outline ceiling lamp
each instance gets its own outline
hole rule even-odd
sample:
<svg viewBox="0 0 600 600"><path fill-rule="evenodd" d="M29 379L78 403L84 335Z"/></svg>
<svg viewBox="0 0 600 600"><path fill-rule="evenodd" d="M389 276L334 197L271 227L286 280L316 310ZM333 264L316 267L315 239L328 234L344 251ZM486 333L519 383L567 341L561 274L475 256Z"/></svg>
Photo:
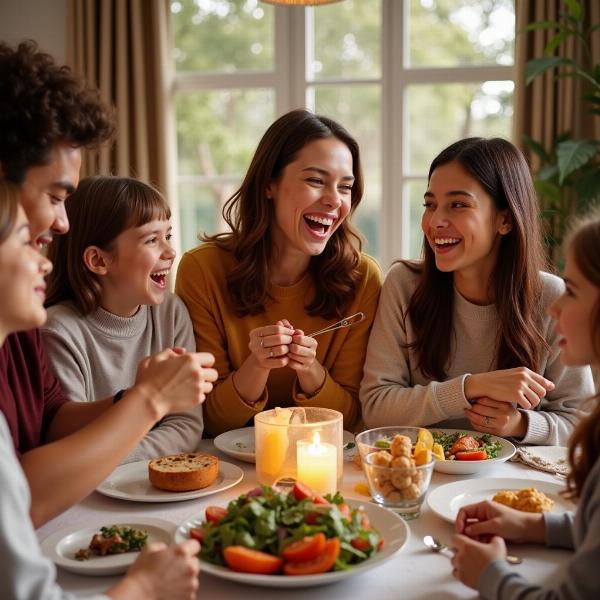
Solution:
<svg viewBox="0 0 600 600"><path fill-rule="evenodd" d="M328 4L340 1L341 0L262 0L262 1L270 4L281 5L296 5L300 6L317 5L321 5Z"/></svg>

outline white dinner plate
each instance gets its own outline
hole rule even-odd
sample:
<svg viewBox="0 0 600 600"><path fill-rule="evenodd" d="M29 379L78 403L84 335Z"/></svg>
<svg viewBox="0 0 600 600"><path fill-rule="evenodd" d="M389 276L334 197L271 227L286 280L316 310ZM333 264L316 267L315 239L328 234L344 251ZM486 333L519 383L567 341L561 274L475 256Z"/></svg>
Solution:
<svg viewBox="0 0 600 600"><path fill-rule="evenodd" d="M216 493L232 487L242 480L243 472L238 466L219 460L219 473L214 483L205 488L183 492L173 492L157 489L150 483L148 475L148 460L124 464L116 468L107 479L96 488L97 491L107 496L119 499L141 502L173 502L193 499Z"/></svg>
<svg viewBox="0 0 600 600"><path fill-rule="evenodd" d="M526 478L478 478L458 481L440 486L430 492L427 499L429 506L433 512L445 520L454 523L457 513L462 506L486 500L491 500L496 493L503 490L516 490L533 487L550 497L555 502L552 511L558 513L575 510L575 504L561 496L560 492L565 489L564 484Z"/></svg>
<svg viewBox="0 0 600 600"><path fill-rule="evenodd" d="M148 532L148 543L162 542L170 545L176 527L173 523L160 519L134 517L130 520L110 521L111 516L107 515L106 519L93 526L87 526L75 525L54 533L45 539L41 544L42 552L58 566L68 571L81 575L111 575L124 573L139 555L139 551L112 555L92 557L88 560L80 561L74 558L77 551L82 548L87 548L94 534L99 533L101 527L114 525L131 527Z"/></svg>
<svg viewBox="0 0 600 600"><path fill-rule="evenodd" d="M246 428L237 429L225 432L221 434L214 439L214 444L217 449L231 457L246 462L255 463L255 431L254 427L244 427ZM343 443L344 445L350 442L354 442L354 434L345 430L343 433Z"/></svg>
<svg viewBox="0 0 600 600"><path fill-rule="evenodd" d="M489 434L492 442L500 442L502 448L496 458L477 461L466 461L448 460L440 461L436 460L434 467L435 471L443 473L461 475L480 473L484 473L497 464L505 462L511 458L516 452L515 446L509 441L503 438ZM476 437L481 437L483 433L464 429L448 429L428 428L432 433L437 432L448 434L459 432Z"/></svg>
<svg viewBox="0 0 600 600"><path fill-rule="evenodd" d="M330 584L365 572L382 564L391 558L405 546L410 536L408 525L401 517L389 510L370 503L351 499L345 501L353 508L363 506L373 527L379 531L384 539L384 545L382 550L372 557L349 570L329 572L322 574L301 576L267 575L252 574L233 571L228 568L212 564L201 560L201 571L203 575L207 573L217 577L251 585L284 588L307 587ZM205 520L200 517L184 522L178 526L175 533L175 541L180 542L189 539L189 530L200 525Z"/></svg>

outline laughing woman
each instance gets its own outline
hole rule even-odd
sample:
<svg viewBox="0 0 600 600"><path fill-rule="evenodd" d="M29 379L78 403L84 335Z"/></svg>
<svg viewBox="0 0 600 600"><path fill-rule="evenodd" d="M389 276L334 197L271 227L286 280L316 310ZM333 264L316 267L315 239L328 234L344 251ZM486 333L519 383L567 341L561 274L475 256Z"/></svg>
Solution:
<svg viewBox="0 0 600 600"><path fill-rule="evenodd" d="M261 140L242 185L225 206L223 215L232 232L203 238L206 243L183 255L178 271L176 290L188 307L194 326L197 348L214 353L220 380L204 404L206 429L213 435L245 425L253 416L266 408L291 405L329 407L343 412L345 428L352 429L360 419L358 392L368 335L376 309L381 285L381 273L375 261L360 253L360 239L348 220L362 199L363 185L358 144L337 122L301 109L284 115L271 125ZM308 334L356 312L363 312L367 318L350 328L339 329L315 339Z"/></svg>
<svg viewBox="0 0 600 600"><path fill-rule="evenodd" d="M424 262L399 262L388 273L368 347L361 397L365 422L371 427L392 424L473 428L477 431L515 438L524 443L564 445L582 414L580 399L594 393L590 367L564 367L559 360L558 337L546 309L564 291L561 279L542 271L543 262L535 194L527 164L519 151L510 143L501 139L468 138L449 146L435 158L430 168L422 221L424 236Z"/></svg>

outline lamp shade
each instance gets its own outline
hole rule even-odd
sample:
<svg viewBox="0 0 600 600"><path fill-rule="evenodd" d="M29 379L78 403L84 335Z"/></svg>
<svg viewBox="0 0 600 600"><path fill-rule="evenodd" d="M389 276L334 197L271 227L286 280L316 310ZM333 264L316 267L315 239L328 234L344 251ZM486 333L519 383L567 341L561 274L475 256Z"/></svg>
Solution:
<svg viewBox="0 0 600 600"><path fill-rule="evenodd" d="M298 6L321 5L328 4L340 1L341 0L262 0L263 2L276 5L286 5L290 6L294 5Z"/></svg>

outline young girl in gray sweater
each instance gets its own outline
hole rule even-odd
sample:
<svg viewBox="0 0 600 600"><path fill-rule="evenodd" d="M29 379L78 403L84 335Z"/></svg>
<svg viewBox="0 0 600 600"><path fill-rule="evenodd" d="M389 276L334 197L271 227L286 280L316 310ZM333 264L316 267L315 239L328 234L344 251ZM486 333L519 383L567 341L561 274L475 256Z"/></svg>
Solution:
<svg viewBox="0 0 600 600"><path fill-rule="evenodd" d="M134 179L115 177L92 177L84 180L66 202L66 210L72 227L67 235L57 237L49 247L49 256L55 266L48 282L48 320L41 330L47 354L68 398L77 401L95 401L114 395L116 400L134 383L138 363L146 356L170 347L181 347L194 353L195 345L191 321L183 301L167 290L167 278L173 264L175 252L171 245L170 209L161 194L149 185ZM201 406L191 412L172 414L165 418L148 434L124 462L143 460L162 455L195 450L202 436L203 426Z"/></svg>
<svg viewBox="0 0 600 600"><path fill-rule="evenodd" d="M457 517L453 546L456 550L453 560L454 575L464 583L478 590L484 599L512 600L517 598L540 599L597 599L600 590L600 437L600 393L593 398L593 412L580 422L570 441L569 448L570 473L567 479L567 494L579 503L576 514L524 513L490 501L462 507ZM600 368L600 221L600 212L580 226L575 232L568 247L564 278L567 291L550 306L550 314L556 322L560 338L561 360L566 365L592 365ZM545 589L525 580L511 569L503 559L506 553L505 540L522 543L544 543L548 546L574 549L574 554L563 576L553 589ZM479 541L480 537L491 538L489 544Z"/></svg>

